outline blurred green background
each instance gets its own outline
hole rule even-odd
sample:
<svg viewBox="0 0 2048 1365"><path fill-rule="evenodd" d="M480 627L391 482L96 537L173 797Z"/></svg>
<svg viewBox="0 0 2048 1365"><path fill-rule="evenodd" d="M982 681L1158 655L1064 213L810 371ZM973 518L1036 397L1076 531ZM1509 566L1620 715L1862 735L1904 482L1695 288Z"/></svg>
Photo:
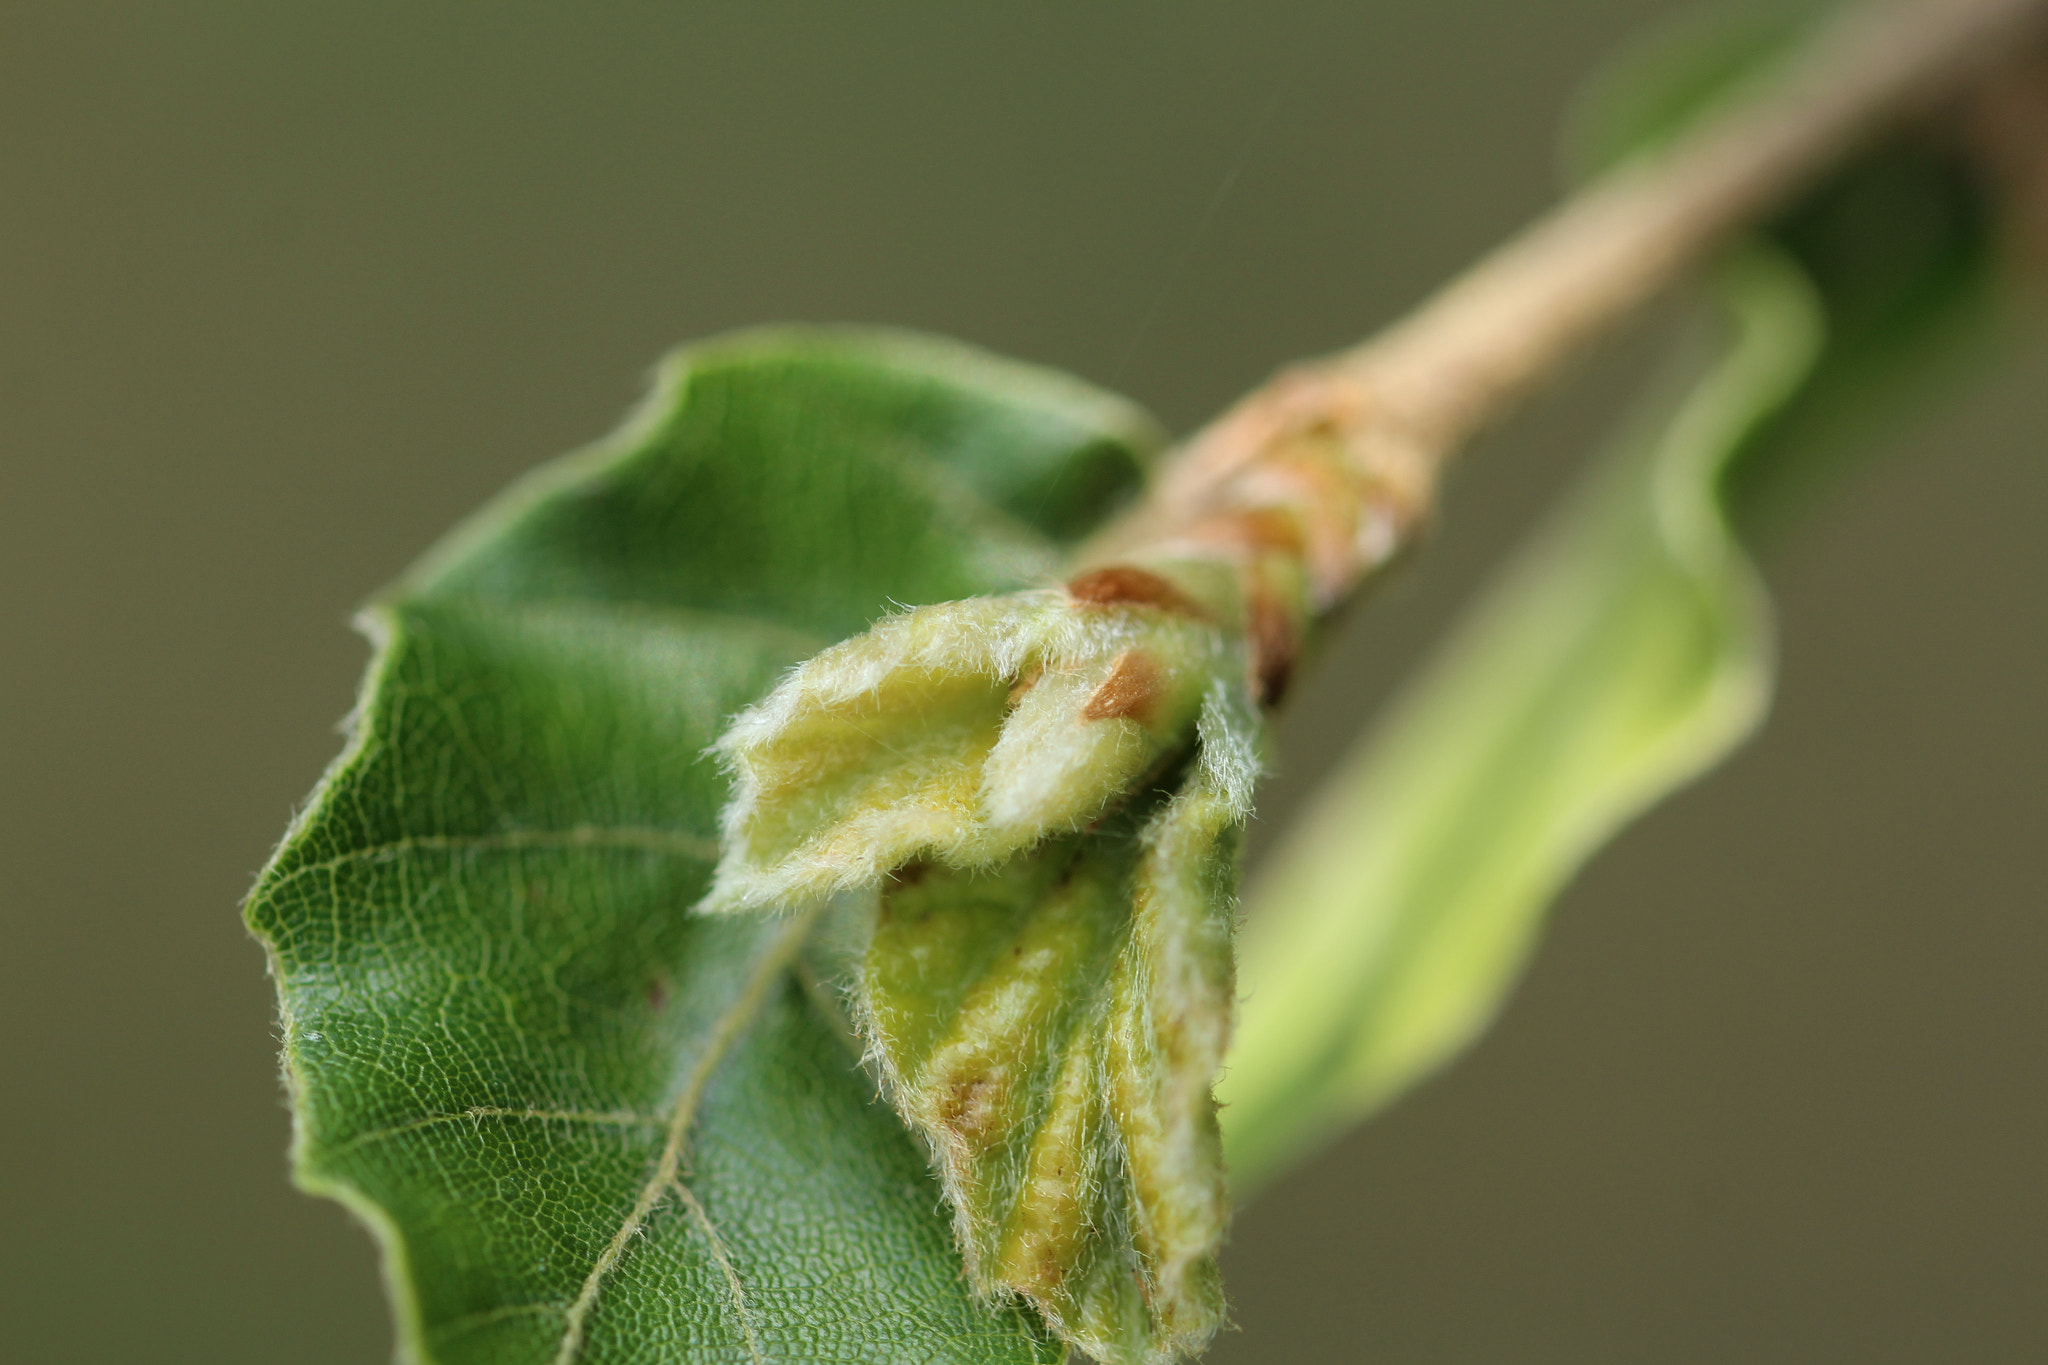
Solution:
<svg viewBox="0 0 2048 1365"><path fill-rule="evenodd" d="M1030 3L189 3L11 0L0 12L0 1317L10 1361L373 1363L390 1349L370 1243L337 1210L287 1187L270 989L234 906L328 756L365 652L344 626L351 606L515 473L606 430L667 344L777 318L878 321L942 330L1124 388L1184 430L1285 360L1360 336L1548 201L1556 128L1575 83L1613 44L1674 8L1664 0ZM1625 836L1580 879L1505 1022L1467 1061L1300 1172L1243 1215L1226 1260L1239 1324L1215 1362L2035 1362L2048 1350L2048 841L2047 346L2032 345L1873 452L1869 470L1771 558L1786 639L1782 703L1761 742ZM1657 348L1633 337L1471 455L1429 555L1350 624L1295 708L1263 819L1276 823L1608 421Z"/></svg>

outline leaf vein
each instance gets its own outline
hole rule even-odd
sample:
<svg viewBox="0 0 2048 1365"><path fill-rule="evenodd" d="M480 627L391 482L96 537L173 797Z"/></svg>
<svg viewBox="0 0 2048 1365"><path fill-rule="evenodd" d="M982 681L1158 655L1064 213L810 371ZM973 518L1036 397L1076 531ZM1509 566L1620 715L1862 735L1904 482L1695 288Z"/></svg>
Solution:
<svg viewBox="0 0 2048 1365"><path fill-rule="evenodd" d="M302 865L280 875L261 890L267 896L299 878L332 871L355 863L395 857L414 851L449 851L592 847L625 848L715 861L719 850L715 840L684 831L652 827L580 825L561 829L511 830L495 834L410 836L340 854L319 862Z"/></svg>
<svg viewBox="0 0 2048 1365"><path fill-rule="evenodd" d="M623 1257L628 1244L640 1233L665 1192L678 1182L685 1140L711 1076L798 952L822 909L822 903L795 916L776 934L731 1005L722 1014L678 1094L670 1114L666 1138L654 1170L617 1232L600 1252L570 1310L553 1365L572 1365L583 1345L588 1318L597 1301L606 1276Z"/></svg>
<svg viewBox="0 0 2048 1365"><path fill-rule="evenodd" d="M700 1202L685 1181L678 1179L674 1185L676 1192L707 1241L711 1255L724 1276L747 1348L751 1365L766 1365L766 1359L760 1343L754 1314L747 1300L743 1285L728 1249Z"/></svg>
<svg viewBox="0 0 2048 1365"><path fill-rule="evenodd" d="M631 1127L638 1126L657 1127L664 1121L659 1116L622 1111L551 1110L478 1106L459 1111L431 1114L402 1123L360 1134L328 1150L325 1155L330 1162L359 1148L418 1130L450 1123L496 1118Z"/></svg>
<svg viewBox="0 0 2048 1365"><path fill-rule="evenodd" d="M490 1326L499 1321L518 1317L560 1314L565 1311L565 1305L557 1302L506 1305L472 1312L449 1319L436 1328L436 1335L444 1339Z"/></svg>

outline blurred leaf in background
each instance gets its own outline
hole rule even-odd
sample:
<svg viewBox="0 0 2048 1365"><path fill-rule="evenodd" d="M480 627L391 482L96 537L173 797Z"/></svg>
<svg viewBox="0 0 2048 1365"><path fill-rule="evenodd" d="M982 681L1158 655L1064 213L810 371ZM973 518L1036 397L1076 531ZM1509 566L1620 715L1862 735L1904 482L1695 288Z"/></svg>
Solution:
<svg viewBox="0 0 2048 1365"><path fill-rule="evenodd" d="M1996 273L1993 190L1955 121L1909 130L1838 169L1725 262L1714 290L1729 336L1667 418L1644 420L1591 468L1521 555L1513 558L1274 850L1249 898L1239 977L1247 998L1222 1094L1234 1179L1247 1192L1452 1057L1493 1018L1530 952L1545 909L1575 870L1632 817L1719 761L1762 722L1772 689L1769 606L1734 532L1780 527L1854 465L1859 445L1933 374L1952 373L1988 342ZM1805 26L1800 12L1715 14L1655 35L1593 85L1578 115L1573 158L1588 170L1658 148L1689 121L1766 69Z"/></svg>

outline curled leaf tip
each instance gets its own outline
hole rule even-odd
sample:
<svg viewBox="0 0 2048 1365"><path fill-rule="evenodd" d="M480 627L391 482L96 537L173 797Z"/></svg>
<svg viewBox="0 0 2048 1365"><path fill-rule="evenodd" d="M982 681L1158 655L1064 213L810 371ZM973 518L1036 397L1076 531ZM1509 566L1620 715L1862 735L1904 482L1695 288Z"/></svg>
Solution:
<svg viewBox="0 0 2048 1365"><path fill-rule="evenodd" d="M923 858L957 868L988 867L1052 835L1083 830L1191 744L1202 696L1227 654L1221 634L1179 602L1042 590L935 605L904 612L796 667L767 698L738 716L714 748L734 780L724 819L724 853L703 909L716 912L798 905L839 890L875 884L893 869Z"/></svg>

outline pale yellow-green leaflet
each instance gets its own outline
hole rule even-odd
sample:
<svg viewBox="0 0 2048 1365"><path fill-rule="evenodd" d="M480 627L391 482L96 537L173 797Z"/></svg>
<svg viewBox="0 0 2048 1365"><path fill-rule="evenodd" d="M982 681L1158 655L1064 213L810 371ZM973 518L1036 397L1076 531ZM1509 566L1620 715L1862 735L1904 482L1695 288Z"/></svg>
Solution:
<svg viewBox="0 0 2048 1365"><path fill-rule="evenodd" d="M1114 580L1152 584L1151 600L1092 600L1084 590L1043 590L913 609L811 659L736 721L717 747L734 778L722 860L705 910L781 909L862 888L874 895L875 922L843 987L871 1061L904 1122L925 1141L950 1206L968 1280L985 1299L1025 1299L1060 1338L1107 1365L1160 1365L1200 1349L1224 1321L1216 1257L1229 1211L1212 1086L1231 1030L1237 836L1250 809L1259 725L1241 645L1206 612L1141 570L1123 569Z"/></svg>
<svg viewBox="0 0 2048 1365"><path fill-rule="evenodd" d="M724 853L703 909L716 911L793 906L842 889L874 885L894 868L925 858L960 868L989 867L1050 835L1084 829L1192 740L1199 703L1208 681L1226 669L1230 650L1214 627L1179 612L1142 604L1099 605L1046 590L918 608L883 620L867 633L826 650L792 671L766 699L738 716L716 748L733 775L733 795L724 815Z"/></svg>

